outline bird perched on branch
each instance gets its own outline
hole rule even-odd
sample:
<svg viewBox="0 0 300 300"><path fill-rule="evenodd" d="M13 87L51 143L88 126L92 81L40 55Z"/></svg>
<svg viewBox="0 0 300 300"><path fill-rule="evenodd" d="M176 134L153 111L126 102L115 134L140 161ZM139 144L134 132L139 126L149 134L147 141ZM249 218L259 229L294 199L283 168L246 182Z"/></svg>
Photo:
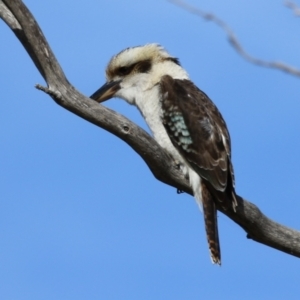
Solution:
<svg viewBox="0 0 300 300"><path fill-rule="evenodd" d="M218 232L216 202L226 209L236 209L237 203L234 182L234 174L231 159L231 148L229 132L221 115L214 103L190 80L188 74L181 66L178 59L170 55L164 48L157 44L147 44L143 46L128 48L111 58L106 70L106 83L90 97L98 102L102 102L113 97L119 97L136 106L140 111L151 130L155 139L173 158L179 164L182 171L188 178L196 200L199 205L203 207L205 225L210 254L213 263L221 264L221 257Z"/></svg>

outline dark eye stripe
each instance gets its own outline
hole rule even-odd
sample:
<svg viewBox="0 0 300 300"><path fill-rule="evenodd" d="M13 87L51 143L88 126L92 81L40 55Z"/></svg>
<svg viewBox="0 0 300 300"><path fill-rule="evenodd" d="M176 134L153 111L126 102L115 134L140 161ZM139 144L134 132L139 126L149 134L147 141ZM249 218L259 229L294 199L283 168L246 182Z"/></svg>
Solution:
<svg viewBox="0 0 300 300"><path fill-rule="evenodd" d="M125 66L118 68L116 73L120 76L125 76L127 75L131 72L134 67L134 65L130 65L132 66Z"/></svg>
<svg viewBox="0 0 300 300"><path fill-rule="evenodd" d="M138 63L137 64L136 68L137 72L142 73L146 73L150 71L152 66L152 65L150 60L146 60L142 61Z"/></svg>
<svg viewBox="0 0 300 300"><path fill-rule="evenodd" d="M149 72L152 66L151 64L151 60L145 60L131 65L129 66L124 66L120 67L115 71L116 75L123 76L125 76L129 74L134 70L137 73L145 73Z"/></svg>

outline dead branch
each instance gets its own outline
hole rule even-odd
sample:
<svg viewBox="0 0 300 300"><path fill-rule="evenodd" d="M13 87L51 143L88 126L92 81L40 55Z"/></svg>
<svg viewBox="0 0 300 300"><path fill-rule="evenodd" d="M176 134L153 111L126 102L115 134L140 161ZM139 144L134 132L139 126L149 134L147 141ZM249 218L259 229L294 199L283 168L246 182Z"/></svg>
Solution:
<svg viewBox="0 0 300 300"><path fill-rule="evenodd" d="M193 194L186 179L176 165L176 164L162 148L157 144L153 138L142 129L128 119L114 111L109 109L82 95L69 83L64 74L35 19L21 0L0 0L0 17L4 20L20 41L30 56L39 71L47 83L47 87L43 87L38 84L36 87L51 96L54 101L59 105L86 120L108 131L124 141L131 146L133 150L137 152L149 167L155 177L159 180L163 182L187 193ZM266 245L297 257L300 257L300 232L277 223L267 217L253 204L239 197L239 205L236 213L229 211L224 211L220 206L218 209L243 228L247 232L247 237Z"/></svg>
<svg viewBox="0 0 300 300"><path fill-rule="evenodd" d="M200 17L205 20L210 21L214 23L220 27L226 34L229 42L232 47L245 59L251 63L260 66L280 70L287 73L295 76L300 77L300 70L296 68L279 61L270 61L270 62L259 59L252 56L247 52L244 49L239 41L236 37L233 31L224 21L213 14L205 12L197 8L190 5L183 1L179 0L167 0L170 2Z"/></svg>
<svg viewBox="0 0 300 300"><path fill-rule="evenodd" d="M284 4L285 4L285 6L291 9L294 13L296 17L300 17L300 8L297 4L292 1L290 1L286 0Z"/></svg>

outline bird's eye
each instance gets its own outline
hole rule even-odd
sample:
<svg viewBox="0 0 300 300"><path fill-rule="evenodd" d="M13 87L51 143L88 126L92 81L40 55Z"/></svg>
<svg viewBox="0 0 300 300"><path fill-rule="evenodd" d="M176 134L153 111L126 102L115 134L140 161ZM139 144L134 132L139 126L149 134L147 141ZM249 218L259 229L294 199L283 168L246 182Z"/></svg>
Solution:
<svg viewBox="0 0 300 300"><path fill-rule="evenodd" d="M130 67L122 66L124 67L120 67L118 70L118 74L122 76L128 75L131 71L132 68Z"/></svg>

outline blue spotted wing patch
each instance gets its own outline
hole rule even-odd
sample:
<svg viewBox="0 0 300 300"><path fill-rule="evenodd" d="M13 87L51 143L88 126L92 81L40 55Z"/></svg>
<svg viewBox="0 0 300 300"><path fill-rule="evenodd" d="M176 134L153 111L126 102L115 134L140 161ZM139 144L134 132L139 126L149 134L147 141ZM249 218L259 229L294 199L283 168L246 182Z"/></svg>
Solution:
<svg viewBox="0 0 300 300"><path fill-rule="evenodd" d="M164 124L167 129L169 136L172 136L172 139L177 142L178 147L181 147L184 151L189 152L190 152L190 148L189 147L193 142L191 136L185 123L185 121L180 111L179 111L177 106L172 105L163 110L163 122Z"/></svg>

